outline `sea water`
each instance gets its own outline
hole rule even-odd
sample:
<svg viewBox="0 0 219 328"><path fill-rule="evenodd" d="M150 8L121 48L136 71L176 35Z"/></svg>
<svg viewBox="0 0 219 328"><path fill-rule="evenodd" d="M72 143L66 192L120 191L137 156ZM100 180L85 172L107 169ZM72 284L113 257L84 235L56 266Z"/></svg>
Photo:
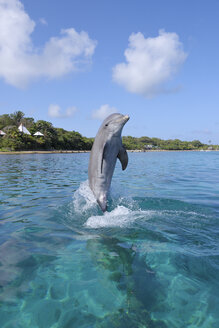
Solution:
<svg viewBox="0 0 219 328"><path fill-rule="evenodd" d="M154 152L152 153L129 153L129 165L123 173L118 162L115 171L110 192L108 211L103 216L88 186L87 173L89 154L43 154L21 155L0 155L0 328L7 328L136 328L195 328L219 328L219 152Z"/></svg>

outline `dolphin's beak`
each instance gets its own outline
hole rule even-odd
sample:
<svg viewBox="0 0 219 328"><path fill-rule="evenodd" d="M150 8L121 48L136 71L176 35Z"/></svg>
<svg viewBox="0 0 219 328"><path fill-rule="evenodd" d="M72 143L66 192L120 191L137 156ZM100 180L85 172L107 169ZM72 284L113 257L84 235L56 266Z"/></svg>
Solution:
<svg viewBox="0 0 219 328"><path fill-rule="evenodd" d="M123 127L129 119L130 117L127 115L121 115L121 117L120 117L116 120L113 122L120 124L122 124Z"/></svg>
<svg viewBox="0 0 219 328"><path fill-rule="evenodd" d="M130 117L127 115L126 114L123 118L123 119L125 122L126 123L129 119Z"/></svg>

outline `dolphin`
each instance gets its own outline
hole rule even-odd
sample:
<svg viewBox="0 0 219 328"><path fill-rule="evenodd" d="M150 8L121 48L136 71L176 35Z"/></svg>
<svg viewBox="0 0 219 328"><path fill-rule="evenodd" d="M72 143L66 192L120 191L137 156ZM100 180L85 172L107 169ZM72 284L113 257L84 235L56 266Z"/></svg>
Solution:
<svg viewBox="0 0 219 328"><path fill-rule="evenodd" d="M107 208L107 197L111 182L117 158L120 160L122 166L122 170L126 169L128 162L128 156L126 150L122 144L121 133L123 128L125 124L129 119L129 115L123 115L118 113L114 113L107 117L103 122L99 129L94 141L92 149L90 155L88 172L89 180L89 185L99 205L103 212L105 212Z"/></svg>

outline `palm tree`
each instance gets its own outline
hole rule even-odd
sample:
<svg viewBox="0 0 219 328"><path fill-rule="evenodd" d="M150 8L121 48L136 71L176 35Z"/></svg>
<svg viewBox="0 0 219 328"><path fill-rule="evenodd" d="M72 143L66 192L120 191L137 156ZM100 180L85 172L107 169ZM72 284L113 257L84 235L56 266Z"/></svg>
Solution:
<svg viewBox="0 0 219 328"><path fill-rule="evenodd" d="M17 111L12 114L10 116L16 126L20 125L21 122L25 115L22 111Z"/></svg>

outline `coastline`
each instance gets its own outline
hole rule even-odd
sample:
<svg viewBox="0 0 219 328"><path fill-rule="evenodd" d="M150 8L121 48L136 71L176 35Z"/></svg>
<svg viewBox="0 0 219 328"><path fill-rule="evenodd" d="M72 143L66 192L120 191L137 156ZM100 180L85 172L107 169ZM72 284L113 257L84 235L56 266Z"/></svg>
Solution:
<svg viewBox="0 0 219 328"><path fill-rule="evenodd" d="M49 151L51 150L45 151L39 151L35 150L33 151L0 151L0 155L15 155L34 154L62 154L81 153L88 153L91 151L89 150L59 150ZM160 149L158 150L127 150L127 152L131 152L131 153L135 152L135 153L154 152L200 152L219 151L219 149L209 150L170 150Z"/></svg>
<svg viewBox="0 0 219 328"><path fill-rule="evenodd" d="M26 154L52 154L69 153L88 153L91 151L81 150L64 150L44 151L39 151L35 150L37 151L8 151L4 152L0 151L0 155L9 155Z"/></svg>

